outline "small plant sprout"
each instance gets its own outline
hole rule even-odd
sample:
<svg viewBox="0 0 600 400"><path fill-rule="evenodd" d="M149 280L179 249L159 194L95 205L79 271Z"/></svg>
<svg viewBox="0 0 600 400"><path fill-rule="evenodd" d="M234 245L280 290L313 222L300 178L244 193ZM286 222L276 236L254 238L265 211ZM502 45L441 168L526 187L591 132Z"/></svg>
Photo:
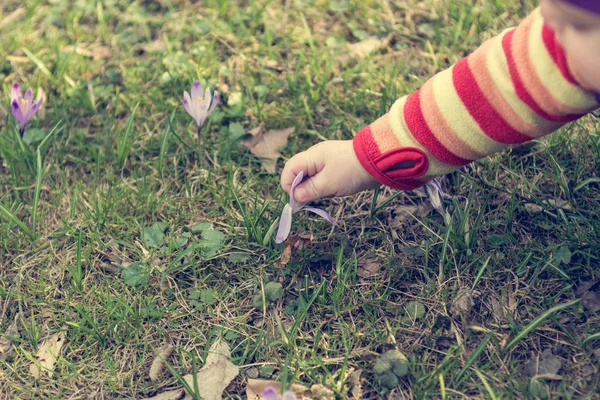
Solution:
<svg viewBox="0 0 600 400"><path fill-rule="evenodd" d="M21 88L18 82L15 82L12 87L10 98L10 103L12 112L19 127L19 133L21 137L23 137L27 123L35 114L41 106L42 100L35 101L33 97L33 91L30 87L23 97Z"/></svg>
<svg viewBox="0 0 600 400"><path fill-rule="evenodd" d="M206 119L215 109L219 102L219 93L215 90L212 96L209 88L207 87L202 97L203 88L200 82L196 80L193 83L191 91L191 95L186 91L184 92L183 103L185 109L195 121L197 126L197 137L198 145L200 148L201 140L201 134L203 125Z"/></svg>
<svg viewBox="0 0 600 400"><path fill-rule="evenodd" d="M263 392L261 397L265 400L279 400L280 397L275 389L271 387L267 387ZM297 398L294 392L292 391L287 391L282 394L281 400L297 400Z"/></svg>
<svg viewBox="0 0 600 400"><path fill-rule="evenodd" d="M290 193L290 201L285 205L280 218L278 230L276 237L276 243L281 243L286 240L289 235L291 228L293 214L304 210L312 212L322 217L334 225L337 225L336 221L331 217L331 215L324 210L312 207L308 207L304 204L297 202L294 196L294 191L297 185L301 183L304 176L304 172L300 171L293 181Z"/></svg>

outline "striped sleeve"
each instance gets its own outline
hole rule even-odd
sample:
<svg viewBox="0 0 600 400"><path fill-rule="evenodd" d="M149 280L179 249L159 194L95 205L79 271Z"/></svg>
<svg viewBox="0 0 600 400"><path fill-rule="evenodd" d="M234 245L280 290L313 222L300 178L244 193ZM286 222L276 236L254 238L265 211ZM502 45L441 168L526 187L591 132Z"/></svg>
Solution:
<svg viewBox="0 0 600 400"><path fill-rule="evenodd" d="M369 173L381 183L397 189L410 190L422 185L436 176L449 173L473 161L502 150L511 145L525 142L553 132L565 124L575 120L599 107L599 102L595 95L581 86L571 72L564 52L555 34L544 22L538 8L516 28L508 30L484 43L479 49L450 68L435 75L419 90L396 101L388 113L359 132L354 138L354 149L361 163Z"/></svg>

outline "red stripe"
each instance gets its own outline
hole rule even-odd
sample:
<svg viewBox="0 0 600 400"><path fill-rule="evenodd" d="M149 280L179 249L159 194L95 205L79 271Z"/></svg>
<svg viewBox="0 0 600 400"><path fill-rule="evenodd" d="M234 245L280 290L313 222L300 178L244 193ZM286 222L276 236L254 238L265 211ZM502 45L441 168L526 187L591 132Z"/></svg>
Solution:
<svg viewBox="0 0 600 400"><path fill-rule="evenodd" d="M384 185L397 189L404 190L412 190L425 184L417 179L403 178L398 179L398 173L402 174L402 170L393 170L388 173L381 171L377 164L379 159L386 156L381 154L373 137L373 134L369 126L367 126L357 133L353 141L353 145L355 153L361 164L371 176ZM425 158L425 168L417 172L415 175L421 175L425 173L427 169L427 160L424 154L421 155ZM416 151L422 153L419 149L405 148L409 151ZM391 152L392 153L400 152L402 147ZM408 171L409 173L415 171Z"/></svg>
<svg viewBox="0 0 600 400"><path fill-rule="evenodd" d="M420 104L420 90L419 90L408 96L404 109L404 116L407 127L420 144L429 150L436 158L444 163L456 166L464 166L472 161L457 156L444 147L435 136L427 124L424 117Z"/></svg>
<svg viewBox="0 0 600 400"><path fill-rule="evenodd" d="M510 144L521 143L532 139L511 127L494 108L483 93L476 80L466 58L464 58L453 67L453 82L457 92L463 104L486 135L495 141L506 144Z"/></svg>
<svg viewBox="0 0 600 400"><path fill-rule="evenodd" d="M562 47L558 41L555 32L546 24L544 24L542 32L543 41L547 50L564 77L567 81L575 85L580 85L573 76L570 71L568 65L565 53Z"/></svg>
<svg viewBox="0 0 600 400"><path fill-rule="evenodd" d="M551 115L544 111L528 92L518 72L516 65L511 49L512 45L511 43L515 30L513 29L504 36L502 43L504 52L507 60L508 66L515 90L519 98L531 108L536 114L545 119L552 122L567 123L581 118L584 114L578 115L565 115L561 116Z"/></svg>

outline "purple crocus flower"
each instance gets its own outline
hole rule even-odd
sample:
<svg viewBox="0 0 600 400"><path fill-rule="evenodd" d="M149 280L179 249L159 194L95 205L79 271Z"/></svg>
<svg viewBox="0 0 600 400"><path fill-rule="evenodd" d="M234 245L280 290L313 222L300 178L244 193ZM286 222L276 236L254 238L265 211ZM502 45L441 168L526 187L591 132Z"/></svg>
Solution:
<svg viewBox="0 0 600 400"><path fill-rule="evenodd" d="M192 117L195 121L197 126L198 140L199 145L201 142L201 133L202 127L206 119L214 110L219 102L219 93L215 90L212 96L209 88L207 87L202 97L203 88L200 82L196 80L192 86L191 95L186 91L184 92L183 103L185 109Z"/></svg>
<svg viewBox="0 0 600 400"><path fill-rule="evenodd" d="M290 201L285 205L280 218L278 231L276 237L276 243L281 243L286 240L290 232L291 228L293 214L304 210L312 212L322 217L334 225L337 225L336 221L324 210L312 207L308 207L304 204L297 202L294 196L294 189L301 183L305 173L301 170L296 176L292 184L290 192Z"/></svg>
<svg viewBox="0 0 600 400"><path fill-rule="evenodd" d="M42 102L41 98L37 103L33 98L33 92L31 88L26 91L25 96L22 96L22 91L18 82L15 82L12 87L10 98L11 109L19 128L19 132L21 137L23 136L27 124L30 120L40 108Z"/></svg>
<svg viewBox="0 0 600 400"><path fill-rule="evenodd" d="M442 199L449 200L453 198L453 197L444 192L438 179L434 178L434 179L430 181L425 184L425 190L433 207L444 219L448 224L450 219L448 212L444 212L442 204Z"/></svg>
<svg viewBox="0 0 600 400"><path fill-rule="evenodd" d="M261 397L265 400L279 400L279 396L277 392L274 388L271 387L267 387L263 392ZM294 392L290 391L287 391L283 393L282 400L297 400L297 398Z"/></svg>

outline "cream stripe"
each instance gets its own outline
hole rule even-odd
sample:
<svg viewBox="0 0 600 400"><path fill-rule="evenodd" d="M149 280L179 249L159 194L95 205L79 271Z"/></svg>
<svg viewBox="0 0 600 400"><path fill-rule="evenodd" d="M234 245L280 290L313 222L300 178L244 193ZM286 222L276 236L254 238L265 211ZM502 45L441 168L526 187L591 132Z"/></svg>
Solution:
<svg viewBox="0 0 600 400"><path fill-rule="evenodd" d="M389 112L389 123L395 135L403 146L409 146L417 148L423 151L429 160L429 168L426 174L432 176L443 175L452 172L458 168L444 163L439 160L416 140L410 132L405 123L404 116L404 107L408 96L404 96L396 101L391 108Z"/></svg>
<svg viewBox="0 0 600 400"><path fill-rule="evenodd" d="M581 89L582 88L567 81L549 53L543 41L542 33L544 21L538 8L534 13L535 18L531 28L529 39L529 57L533 68L546 88L558 102L565 104L563 100L568 99L568 106L565 107L569 113L577 113L582 114L593 110L596 103L593 95Z"/></svg>
<svg viewBox="0 0 600 400"><path fill-rule="evenodd" d="M483 154L491 154L503 149L507 146L497 142L487 136L481 129L462 102L454 86L452 72L451 68L440 73L433 78L433 90L436 101L440 111L450 127L460 139L469 144L473 150Z"/></svg>
<svg viewBox="0 0 600 400"><path fill-rule="evenodd" d="M490 39L496 41L490 50L487 63L489 73L497 88L501 90L506 101L511 105L513 109L525 122L538 128L539 132L524 132L529 135L538 137L551 132L559 128L562 124L551 122L541 117L531 110L528 105L519 98L515 90L509 70L502 45L502 41L504 37L509 31L505 31L498 37Z"/></svg>

